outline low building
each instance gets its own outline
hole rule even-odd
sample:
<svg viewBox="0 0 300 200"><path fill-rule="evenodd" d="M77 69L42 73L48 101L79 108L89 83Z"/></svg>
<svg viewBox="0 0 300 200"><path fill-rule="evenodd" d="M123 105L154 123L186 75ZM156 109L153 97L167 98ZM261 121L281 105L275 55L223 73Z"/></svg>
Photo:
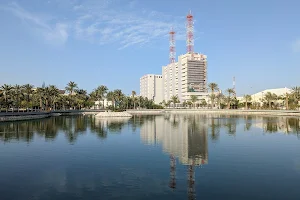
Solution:
<svg viewBox="0 0 300 200"><path fill-rule="evenodd" d="M91 109L102 109L103 107L103 100L99 101L95 101L94 104L95 102L94 106L91 107ZM108 106L112 106L112 101L108 101L105 97L104 102L104 108L107 108Z"/></svg>

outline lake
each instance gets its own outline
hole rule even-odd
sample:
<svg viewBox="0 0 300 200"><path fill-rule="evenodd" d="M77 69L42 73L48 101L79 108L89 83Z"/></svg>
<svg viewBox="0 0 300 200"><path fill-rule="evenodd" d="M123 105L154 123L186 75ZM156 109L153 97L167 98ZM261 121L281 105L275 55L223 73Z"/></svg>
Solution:
<svg viewBox="0 0 300 200"><path fill-rule="evenodd" d="M123 200L143 199L147 200L220 199L254 200L279 199L300 200L300 118L247 116L186 114L174 115L167 114L159 116L135 116L130 119L99 119L92 116L62 116L30 121L0 123L0 200L91 200L95 199L114 200L118 199Z"/></svg>

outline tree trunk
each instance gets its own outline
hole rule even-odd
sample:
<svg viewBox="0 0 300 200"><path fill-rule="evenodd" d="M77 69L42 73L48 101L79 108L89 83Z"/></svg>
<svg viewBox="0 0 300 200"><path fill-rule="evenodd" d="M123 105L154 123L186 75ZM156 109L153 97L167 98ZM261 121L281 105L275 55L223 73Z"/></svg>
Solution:
<svg viewBox="0 0 300 200"><path fill-rule="evenodd" d="M248 110L248 102L246 100L245 109Z"/></svg>
<svg viewBox="0 0 300 200"><path fill-rule="evenodd" d="M269 108L271 111L271 100L269 103Z"/></svg>

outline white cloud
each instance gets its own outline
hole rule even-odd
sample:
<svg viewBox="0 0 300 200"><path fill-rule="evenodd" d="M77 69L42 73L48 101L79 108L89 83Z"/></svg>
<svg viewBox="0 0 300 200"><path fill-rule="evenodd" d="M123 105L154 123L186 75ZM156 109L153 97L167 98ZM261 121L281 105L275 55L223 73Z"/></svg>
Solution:
<svg viewBox="0 0 300 200"><path fill-rule="evenodd" d="M293 50L296 52L300 52L300 39L299 39L295 41L293 45Z"/></svg>
<svg viewBox="0 0 300 200"><path fill-rule="evenodd" d="M66 15L60 19L56 13L49 14L56 17L51 19L28 11L15 3L11 4L5 8L31 27L36 33L40 35L48 42L55 44L63 44L67 41L69 37L74 37L75 39L82 40L101 45L110 44L118 44L120 50L132 46L142 46L150 43L155 44L155 41L164 38L167 40L168 32L172 26L177 33L176 40L185 40L185 31L184 18L170 15L155 11L148 11L144 9L137 9L137 4L136 0L125 3L121 0L87 0L79 2L79 0L68 0L64 1L63 6L61 1L53 0L50 3L54 3L67 10ZM65 21L66 16L69 21ZM128 4L130 8L128 11Z"/></svg>
<svg viewBox="0 0 300 200"><path fill-rule="evenodd" d="M31 13L20 6L16 3L12 3L7 6L2 6L1 8L12 13L13 14L17 17L21 19L23 23L24 23L32 30L38 35L42 37L48 42L51 44L58 45L63 44L67 41L68 37L68 27L66 24L58 22L51 25L48 21L52 18L50 17L42 17L35 14Z"/></svg>
<svg viewBox="0 0 300 200"><path fill-rule="evenodd" d="M137 0L131 0L133 1L129 2L129 7L132 9L136 6L137 2Z"/></svg>

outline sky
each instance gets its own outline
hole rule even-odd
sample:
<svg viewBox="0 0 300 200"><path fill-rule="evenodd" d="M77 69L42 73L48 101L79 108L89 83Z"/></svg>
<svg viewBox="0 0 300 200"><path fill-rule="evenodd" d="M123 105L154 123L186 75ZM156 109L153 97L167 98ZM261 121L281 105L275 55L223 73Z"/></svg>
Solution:
<svg viewBox="0 0 300 200"><path fill-rule="evenodd" d="M121 89L126 94L130 94L133 89L139 93L139 78L145 74L161 74L162 66L169 64L169 45L168 32L172 26L176 32L176 55L183 55L186 51L185 17L191 9L195 19L195 52L205 53L208 58L208 82L216 82L223 91L232 87L233 76L236 80L237 95L249 94L272 88L300 86L300 28L299 24L300 14L299 10L300 0L253 0L249 1L235 0L104 0L0 0L0 85L7 84L23 84L30 83L37 86L53 84L63 89L69 81L74 81L81 88L91 91L99 85L105 85L110 89Z"/></svg>

